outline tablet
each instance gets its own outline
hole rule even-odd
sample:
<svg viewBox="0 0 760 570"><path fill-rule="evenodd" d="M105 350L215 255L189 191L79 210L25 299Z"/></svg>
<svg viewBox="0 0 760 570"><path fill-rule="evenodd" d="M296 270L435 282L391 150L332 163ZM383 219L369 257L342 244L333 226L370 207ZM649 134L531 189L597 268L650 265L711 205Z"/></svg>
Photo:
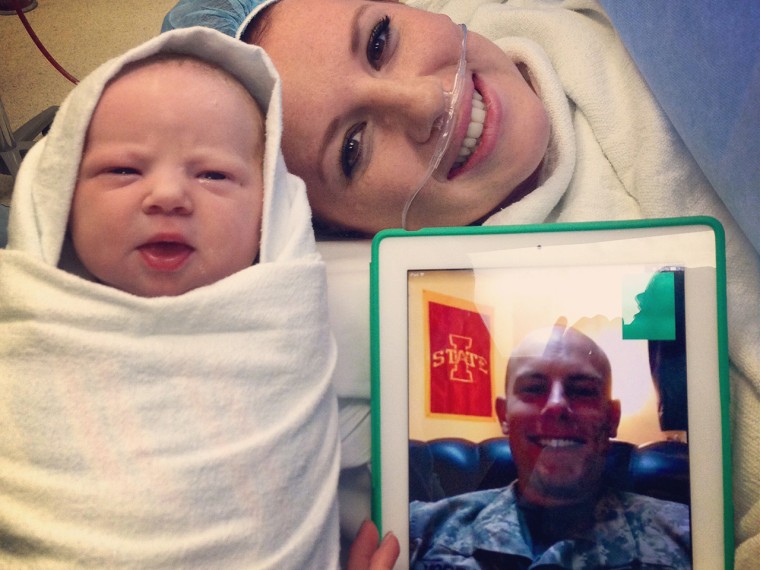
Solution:
<svg viewBox="0 0 760 570"><path fill-rule="evenodd" d="M445 557L425 553L458 550L444 541L473 542L460 529L483 524L485 513L527 524L529 507L538 505L542 514L563 512L569 529L581 519L571 506L614 497L616 508L653 508L686 534L686 553L697 570L732 568L733 543L728 416L728 380L723 229L712 217L501 227L434 228L417 231L385 230L376 236L372 245L371 290L373 465L373 516L382 532L394 531L402 546L397 568L458 567ZM589 374L566 368L583 364L593 363ZM534 533L556 534L532 520ZM548 354L572 354L561 362ZM540 369L522 373L524 362Z"/></svg>

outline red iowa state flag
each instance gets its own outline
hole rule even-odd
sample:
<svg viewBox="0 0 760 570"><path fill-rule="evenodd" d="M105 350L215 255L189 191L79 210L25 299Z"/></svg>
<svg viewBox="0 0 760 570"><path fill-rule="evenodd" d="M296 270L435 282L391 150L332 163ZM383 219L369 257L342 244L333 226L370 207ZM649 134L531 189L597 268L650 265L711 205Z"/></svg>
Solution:
<svg viewBox="0 0 760 570"><path fill-rule="evenodd" d="M491 417L493 412L493 400L491 374L491 336L489 330L490 316L477 311L428 300L428 317L429 351L428 356L429 398L430 414L450 414L485 417Z"/></svg>

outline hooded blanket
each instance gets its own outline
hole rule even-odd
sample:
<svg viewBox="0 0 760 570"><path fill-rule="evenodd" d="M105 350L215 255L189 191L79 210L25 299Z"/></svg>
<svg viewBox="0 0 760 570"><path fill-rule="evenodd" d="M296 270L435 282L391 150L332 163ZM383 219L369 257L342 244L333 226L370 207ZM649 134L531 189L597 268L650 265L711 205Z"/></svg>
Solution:
<svg viewBox="0 0 760 570"><path fill-rule="evenodd" d="M14 192L7 251L0 251L0 511L0 567L53 569L186 568L336 568L338 541L336 494L339 459L337 408L330 381L335 359L334 343L327 325L324 266L315 248L303 182L287 172L280 153L281 117L279 80L264 51L206 29L186 29L158 37L103 65L75 88L61 107L50 132L26 156ZM105 85L126 63L160 52L188 54L226 69L244 85L266 113L262 236L259 262L220 281L174 297L141 298L98 283L62 267L69 252L66 228L87 126Z"/></svg>

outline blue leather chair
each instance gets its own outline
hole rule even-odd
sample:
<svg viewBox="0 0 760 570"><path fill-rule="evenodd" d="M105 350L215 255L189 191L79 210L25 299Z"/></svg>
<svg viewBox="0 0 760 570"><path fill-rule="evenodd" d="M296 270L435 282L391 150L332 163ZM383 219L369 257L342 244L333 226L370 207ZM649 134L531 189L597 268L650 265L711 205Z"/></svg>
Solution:
<svg viewBox="0 0 760 570"><path fill-rule="evenodd" d="M424 442L416 440L410 440L410 500L431 501L476 490L504 487L516 478L517 474L510 446L506 438L499 437L485 440L478 443L459 438L443 438ZM609 484L621 489L686 504L690 503L688 448L686 443L666 441L639 446L627 442L613 441L607 456L604 477Z"/></svg>

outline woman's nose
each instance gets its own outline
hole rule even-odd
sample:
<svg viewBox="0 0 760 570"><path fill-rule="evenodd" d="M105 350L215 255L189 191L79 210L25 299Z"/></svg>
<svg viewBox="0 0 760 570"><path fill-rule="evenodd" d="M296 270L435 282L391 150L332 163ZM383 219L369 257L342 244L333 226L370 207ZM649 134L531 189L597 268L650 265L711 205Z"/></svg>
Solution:
<svg viewBox="0 0 760 570"><path fill-rule="evenodd" d="M149 214L180 215L189 215L194 209L189 191L189 182L184 174L177 172L155 173L147 178L148 187L142 204L144 213Z"/></svg>
<svg viewBox="0 0 760 570"><path fill-rule="evenodd" d="M428 142L442 122L447 111L448 97L440 80L434 77L419 77L403 79L369 80L366 93L367 105L380 125L392 125L403 129L415 142L422 143Z"/></svg>

